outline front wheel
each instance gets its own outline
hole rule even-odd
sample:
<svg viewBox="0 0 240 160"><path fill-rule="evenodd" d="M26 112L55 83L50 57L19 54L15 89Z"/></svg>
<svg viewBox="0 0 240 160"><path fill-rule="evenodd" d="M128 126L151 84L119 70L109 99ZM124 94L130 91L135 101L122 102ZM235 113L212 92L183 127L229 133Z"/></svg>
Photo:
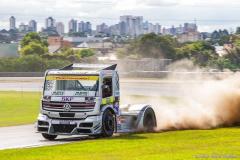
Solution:
<svg viewBox="0 0 240 160"><path fill-rule="evenodd" d="M111 137L113 135L115 127L115 117L113 113L108 109L104 111L102 118L102 134L100 134L104 137Z"/></svg>
<svg viewBox="0 0 240 160"><path fill-rule="evenodd" d="M42 133L42 136L46 139L52 141L56 139L57 137L57 135L52 135L44 133Z"/></svg>
<svg viewBox="0 0 240 160"><path fill-rule="evenodd" d="M153 132L156 126L157 126L155 114L152 108L147 108L144 114L143 121L144 131L149 132Z"/></svg>

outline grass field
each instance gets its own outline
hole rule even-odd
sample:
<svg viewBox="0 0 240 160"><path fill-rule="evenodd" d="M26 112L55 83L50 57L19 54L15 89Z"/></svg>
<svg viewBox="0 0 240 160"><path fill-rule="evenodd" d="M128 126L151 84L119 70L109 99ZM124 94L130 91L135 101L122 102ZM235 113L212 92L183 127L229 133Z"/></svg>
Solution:
<svg viewBox="0 0 240 160"><path fill-rule="evenodd" d="M20 125L24 124L33 123L36 119L39 110L40 96L40 92L20 92L10 91L6 92L2 91L1 93L0 91L0 127L7 126Z"/></svg>
<svg viewBox="0 0 240 160"><path fill-rule="evenodd" d="M36 119L39 111L39 107L41 94L40 92L27 92L7 91L0 91L0 127L9 126L19 125L32 123L37 120ZM126 96L131 100L127 103L133 102L131 103L142 103L146 102L148 97L144 96L140 96L133 95L131 96ZM169 101L173 102L173 103L177 101L176 98L172 97L158 97L160 101L161 100Z"/></svg>
<svg viewBox="0 0 240 160"><path fill-rule="evenodd" d="M168 160L177 159L175 160L198 159L240 159L240 128L236 127L234 128L226 128L211 130L200 130L178 131L174 131L159 133L137 134L130 134L118 136L112 138L80 140L72 143L62 145L34 148L3 150L0 151L0 160L76 160L74 159L83 160L89 159L100 160L126 160L130 159L139 160L159 159ZM40 92L0 92L0 127L33 123L36 119L39 109ZM175 103L179 100L169 97L162 98L173 103ZM146 98L139 96L132 96L136 100Z"/></svg>
<svg viewBox="0 0 240 160"><path fill-rule="evenodd" d="M240 128L222 128L224 129L206 130L184 131L176 131L160 133L142 134L134 134L124 135L117 137L105 139L84 140L68 144L53 146L34 148L20 149L4 150L0 151L0 157L4 160L74 160L85 160L89 159L100 160L147 160L152 159L161 160L176 160L199 159L240 159Z"/></svg>

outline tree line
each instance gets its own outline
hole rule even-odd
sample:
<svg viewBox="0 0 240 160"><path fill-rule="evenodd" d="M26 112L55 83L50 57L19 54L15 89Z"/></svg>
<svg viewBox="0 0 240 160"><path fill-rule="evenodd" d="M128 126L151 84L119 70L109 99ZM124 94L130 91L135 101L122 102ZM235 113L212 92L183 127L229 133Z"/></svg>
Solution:
<svg viewBox="0 0 240 160"><path fill-rule="evenodd" d="M95 53L95 51L91 49L82 49L76 50L69 48L63 48L57 53L53 54L49 53L48 48L48 44L46 38L42 38L38 33L32 32L27 34L26 34L20 43L21 48L19 53L19 57L13 58L0 58L0 72L42 72L48 69L59 68L60 68L69 64L72 63L95 61L96 58L94 57Z"/></svg>
<svg viewBox="0 0 240 160"><path fill-rule="evenodd" d="M194 64L198 65L202 67L212 68L222 70L227 69L236 70L240 68L240 38L237 34L233 35L226 34L226 31L221 31L213 34L217 37L209 40L193 42L179 43L175 37L169 36L157 35L153 33L147 34L140 37L132 41L123 48L118 50L118 58L127 58L134 59L147 58L172 59L173 61L177 61L183 59L188 59L194 62ZM216 53L214 45L220 41L224 44L226 43L233 46L226 50L225 49L226 55L220 56Z"/></svg>

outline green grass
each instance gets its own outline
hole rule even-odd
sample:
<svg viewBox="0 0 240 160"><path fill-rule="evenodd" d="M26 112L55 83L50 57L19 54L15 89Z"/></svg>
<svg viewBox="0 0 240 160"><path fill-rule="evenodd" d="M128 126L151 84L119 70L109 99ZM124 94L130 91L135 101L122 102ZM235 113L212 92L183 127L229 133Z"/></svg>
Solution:
<svg viewBox="0 0 240 160"><path fill-rule="evenodd" d="M240 128L222 128L224 129L206 130L180 131L165 132L163 133L141 134L134 134L124 135L117 137L105 139L84 140L68 144L53 146L34 148L20 149L4 150L0 151L0 158L11 160L18 160L22 159L27 160L83 160L91 159L98 160L147 160L151 159L174 160L201 159L240 159ZM233 158L229 158L230 155Z"/></svg>
<svg viewBox="0 0 240 160"><path fill-rule="evenodd" d="M159 133L143 134L134 134L122 135L117 137L102 139L92 139L72 142L68 144L44 147L19 149L3 150L0 151L0 159L7 160L76 160L74 159L83 160L89 159L100 160L126 160L131 159L138 160L161 159L165 160L172 159L176 160L197 159L240 159L240 128L221 128L223 129L207 130L177 131ZM0 92L0 126L5 126L18 125L31 123L35 122L39 109L40 92ZM173 102L171 103L176 103L178 99L174 99L166 97L164 99ZM141 99L145 97L135 96L136 99Z"/></svg>
<svg viewBox="0 0 240 160"><path fill-rule="evenodd" d="M10 91L6 92L2 91L1 93L0 91L0 127L7 126L19 125L32 123L36 120L38 112L39 112L40 96L40 92L20 92Z"/></svg>
<svg viewBox="0 0 240 160"><path fill-rule="evenodd" d="M41 94L40 92L27 92L7 91L0 91L0 127L9 126L20 125L34 123L36 120L39 111L39 107ZM129 103L133 102L137 103L141 103L145 102L150 98L146 96L139 96L132 95L127 97L131 100ZM159 97L158 96L159 100L164 100L173 102L177 101L176 98L172 97Z"/></svg>

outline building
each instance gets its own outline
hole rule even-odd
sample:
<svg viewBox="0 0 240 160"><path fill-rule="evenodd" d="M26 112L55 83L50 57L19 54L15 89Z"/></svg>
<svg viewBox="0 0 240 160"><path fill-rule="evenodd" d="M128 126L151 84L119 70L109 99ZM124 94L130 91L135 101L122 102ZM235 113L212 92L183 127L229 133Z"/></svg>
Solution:
<svg viewBox="0 0 240 160"><path fill-rule="evenodd" d="M161 34L161 30L162 26L158 23L157 23L153 26L153 30L155 34Z"/></svg>
<svg viewBox="0 0 240 160"><path fill-rule="evenodd" d="M84 49L93 49L99 53L104 54L108 53L113 50L114 46L115 45L111 42L107 42L101 41L103 42L83 42L78 45L72 48L75 50Z"/></svg>
<svg viewBox="0 0 240 160"><path fill-rule="evenodd" d="M203 40L201 33L197 32L184 32L184 33L177 35L177 39L180 43L191 42L202 40Z"/></svg>
<svg viewBox="0 0 240 160"><path fill-rule="evenodd" d="M78 32L83 33L91 34L92 32L92 26L90 22L86 22L82 21L78 23Z"/></svg>
<svg viewBox="0 0 240 160"><path fill-rule="evenodd" d="M30 22L29 20L28 30L31 32L37 32L37 22L35 20L31 20Z"/></svg>
<svg viewBox="0 0 240 160"><path fill-rule="evenodd" d="M78 23L78 32L83 33L84 33L85 29L85 23L82 21Z"/></svg>
<svg viewBox="0 0 240 160"><path fill-rule="evenodd" d="M92 32L92 24L90 22L86 22L85 25L85 33L91 34Z"/></svg>
<svg viewBox="0 0 240 160"><path fill-rule="evenodd" d="M88 43L91 42L103 42L104 40L104 38L98 37L91 36L87 37L64 37L64 39L62 40L70 42L75 46L76 46L84 42Z"/></svg>
<svg viewBox="0 0 240 160"><path fill-rule="evenodd" d="M71 19L68 24L69 26L69 33L72 33L77 32L77 20Z"/></svg>
<svg viewBox="0 0 240 160"><path fill-rule="evenodd" d="M62 34L63 36L65 31L64 24L61 22L57 22L56 25L56 30L58 33L58 34L62 36Z"/></svg>
<svg viewBox="0 0 240 160"><path fill-rule="evenodd" d="M104 23L101 24L96 26L96 29L97 33L102 33L107 34L108 30L108 26Z"/></svg>
<svg viewBox="0 0 240 160"><path fill-rule="evenodd" d="M120 35L125 35L123 36L127 35L127 23L123 21L122 20L119 24L119 31Z"/></svg>
<svg viewBox="0 0 240 160"><path fill-rule="evenodd" d="M45 22L45 27L46 29L51 28L55 28L55 19L51 18L53 17L48 17Z"/></svg>
<svg viewBox="0 0 240 160"><path fill-rule="evenodd" d="M127 26L124 26L126 30L126 34L125 32L124 34L136 37L137 36L141 35L143 32L143 17L141 16L136 16L127 15L123 16L120 16L120 22L125 22L123 23ZM122 30L121 28L120 30Z"/></svg>
<svg viewBox="0 0 240 160"><path fill-rule="evenodd" d="M73 44L72 46L71 42L64 40L63 37L59 36L49 36L48 39L48 44L49 44L48 48L50 53L56 53L61 49L64 47L73 47Z"/></svg>
<svg viewBox="0 0 240 160"><path fill-rule="evenodd" d="M184 23L184 32L197 32L198 29L196 24L194 23Z"/></svg>
<svg viewBox="0 0 240 160"><path fill-rule="evenodd" d="M29 26L23 23L22 22L19 26L18 30L20 31L18 32L28 32L29 30Z"/></svg>
<svg viewBox="0 0 240 160"><path fill-rule="evenodd" d="M157 24L159 23L154 24L150 23L147 21L143 23L143 34L153 33L158 34L162 33L161 32L161 25Z"/></svg>
<svg viewBox="0 0 240 160"><path fill-rule="evenodd" d="M15 30L16 28L16 18L13 16L11 16L9 20L10 24L10 30Z"/></svg>

